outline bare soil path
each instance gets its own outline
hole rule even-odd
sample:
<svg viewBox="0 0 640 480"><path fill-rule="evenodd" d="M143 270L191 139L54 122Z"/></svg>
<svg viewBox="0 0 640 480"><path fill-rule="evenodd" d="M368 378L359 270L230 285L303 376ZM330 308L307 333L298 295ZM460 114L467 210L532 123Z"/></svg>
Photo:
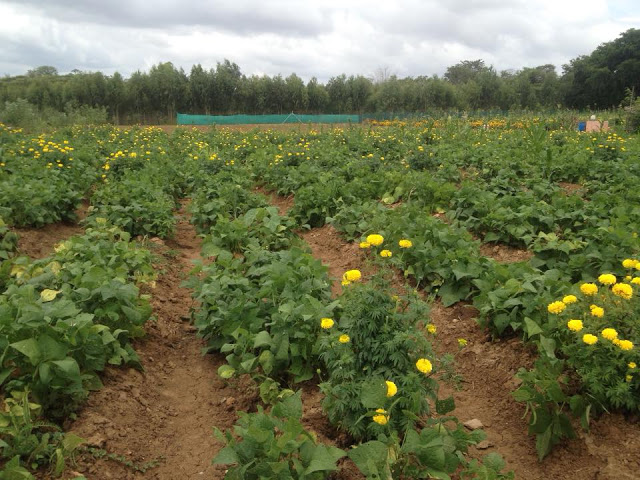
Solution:
<svg viewBox="0 0 640 480"><path fill-rule="evenodd" d="M135 345L144 367L144 372L128 369L109 369L104 378L105 388L91 395L86 406L71 426L71 430L87 440L96 450L94 455L83 454L75 469L90 479L147 479L162 480L193 479L218 479L224 477L224 467L211 465L211 461L221 446L212 436L213 425L223 429L230 427L236 420L236 411L253 409L256 397L254 387L244 380L224 381L215 373L223 361L222 357L202 356L203 342L197 338L188 320L192 301L190 291L181 285L200 253L200 242L182 207L175 237L167 242L155 241L156 252L163 256L157 267L160 273L155 290L150 290L156 322L147 324L147 337ZM102 456L106 450L107 454L122 456L124 462Z"/></svg>

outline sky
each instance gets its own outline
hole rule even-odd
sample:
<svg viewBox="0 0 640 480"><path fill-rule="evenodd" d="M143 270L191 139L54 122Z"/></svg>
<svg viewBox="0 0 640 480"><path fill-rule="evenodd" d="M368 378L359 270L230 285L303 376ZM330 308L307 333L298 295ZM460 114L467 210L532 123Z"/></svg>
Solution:
<svg viewBox="0 0 640 480"><path fill-rule="evenodd" d="M580 55L587 55L601 43L612 41L629 28L640 28L640 1L562 0L244 0L0 0L0 76L22 74L36 66L51 65L63 74L73 70L100 71L111 76L116 70L126 77L136 70L147 71L152 65L169 61L188 72L195 63L209 69L225 59L237 63L245 75L287 75L295 73L307 81L315 75L322 83L339 74L372 76L380 69L399 76L443 75L447 67L464 60L482 59L499 71L554 63L561 74L563 65Z"/></svg>

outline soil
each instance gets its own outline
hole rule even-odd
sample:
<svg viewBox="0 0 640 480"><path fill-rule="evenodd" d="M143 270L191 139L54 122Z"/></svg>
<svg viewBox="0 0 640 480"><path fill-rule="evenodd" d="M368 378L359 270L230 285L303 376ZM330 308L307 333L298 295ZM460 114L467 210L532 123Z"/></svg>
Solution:
<svg viewBox="0 0 640 480"><path fill-rule="evenodd" d="M566 182L558 182L558 186L559 186L564 190L567 195L571 195L573 194L582 196L585 192L585 187L579 184L572 183Z"/></svg>
<svg viewBox="0 0 640 480"><path fill-rule="evenodd" d="M18 253L24 255L37 259L45 257L51 254L55 245L71 236L83 233L84 228L76 223L69 222L69 223L60 222L43 226L39 228L12 228L18 235ZM79 221L85 218L88 206L88 202L84 201L75 213Z"/></svg>
<svg viewBox="0 0 640 480"><path fill-rule="evenodd" d="M368 272L365 257L366 252L360 249L358 244L354 243L346 243L342 238L338 231L331 225L325 225L322 227L313 229L308 231L300 232L300 236L305 240L310 247L313 255L322 261L322 263L328 267L330 279L332 280L332 292L334 296L340 295L342 289L341 280L345 271L353 269L361 270L365 276Z"/></svg>
<svg viewBox="0 0 640 480"><path fill-rule="evenodd" d="M255 187L254 191L263 195L269 198L271 205L276 206L280 215L283 216L287 214L290 209L294 207L294 198L292 195L287 197L278 195L277 193L270 191L264 187Z"/></svg>
<svg viewBox="0 0 640 480"><path fill-rule="evenodd" d="M103 380L105 387L92 395L70 430L88 440L89 444L110 454L121 456L144 472L110 459L98 459L87 453L81 456L75 469L92 480L111 479L147 479L162 480L208 478L223 478L225 467L210 464L221 445L212 435L214 425L224 430L231 427L237 418L236 411L254 411L258 393L249 378L224 381L217 374L217 368L225 362L222 356L201 355L204 343L195 336L194 328L189 323L189 313L193 303L189 290L181 285L199 255L200 243L193 226L188 223L183 206L175 237L165 243L156 239L152 244L162 257L155 289L151 291L153 308L157 321L147 325L147 337L135 345L145 371L115 368L107 370Z"/></svg>
<svg viewBox="0 0 640 480"><path fill-rule="evenodd" d="M512 263L522 261L526 261L533 257L534 253L524 249L520 249L503 244L481 244L480 251L483 256L492 258L500 263Z"/></svg>

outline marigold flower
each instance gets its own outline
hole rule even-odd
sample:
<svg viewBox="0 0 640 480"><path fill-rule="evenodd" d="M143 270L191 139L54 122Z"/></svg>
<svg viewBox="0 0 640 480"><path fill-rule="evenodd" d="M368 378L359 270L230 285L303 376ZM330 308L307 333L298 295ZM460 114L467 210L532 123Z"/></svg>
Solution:
<svg viewBox="0 0 640 480"><path fill-rule="evenodd" d="M388 421L389 417L387 413L384 409L380 408L376 410L377 415L374 415L372 418L373 421L381 425L386 425Z"/></svg>
<svg viewBox="0 0 640 480"><path fill-rule="evenodd" d="M591 296L591 295L595 295L598 291L598 287L593 283L585 283L580 286L580 289L583 294Z"/></svg>
<svg viewBox="0 0 640 480"><path fill-rule="evenodd" d="M631 299L633 292L631 285L624 283L616 283L612 288L612 293L627 300Z"/></svg>
<svg viewBox="0 0 640 480"><path fill-rule="evenodd" d="M431 372L433 368L432 364L428 359L424 358L420 358L416 363L416 368L421 372L425 374L429 374Z"/></svg>
<svg viewBox="0 0 640 480"><path fill-rule="evenodd" d="M555 301L548 305L547 309L548 309L549 313L556 314L558 314L565 310L566 306L562 301Z"/></svg>
<svg viewBox="0 0 640 480"><path fill-rule="evenodd" d="M590 308L591 315L596 317L601 318L604 316L604 309L601 307L595 305L591 305Z"/></svg>
<svg viewBox="0 0 640 480"><path fill-rule="evenodd" d="M387 397L392 397L396 394L398 389L394 382L390 381L385 381L387 388Z"/></svg>
<svg viewBox="0 0 640 480"><path fill-rule="evenodd" d="M350 342L350 338L349 335L345 334L341 334L338 340L338 341L343 344L349 343Z"/></svg>
<svg viewBox="0 0 640 480"><path fill-rule="evenodd" d="M411 248L413 245L411 241L407 239L401 239L398 243L400 248Z"/></svg>
<svg viewBox="0 0 640 480"><path fill-rule="evenodd" d="M604 328L606 329L602 330L601 335L606 339L611 341L616 338L617 338L618 334L616 330L612 328Z"/></svg>
<svg viewBox="0 0 640 480"><path fill-rule="evenodd" d="M563 296L562 302L567 305L572 304L577 302L577 297L574 295L568 295L564 297Z"/></svg>
<svg viewBox="0 0 640 480"><path fill-rule="evenodd" d="M635 369L637 366L635 362L630 362L628 365L629 369Z"/></svg>
<svg viewBox="0 0 640 480"><path fill-rule="evenodd" d="M432 324L428 324L426 328L429 334L435 334L437 330L436 326Z"/></svg>
<svg viewBox="0 0 640 480"><path fill-rule="evenodd" d="M321 328L325 329L329 329L333 327L334 323L333 319L324 317L326 318L324 318L321 319Z"/></svg>
<svg viewBox="0 0 640 480"><path fill-rule="evenodd" d="M632 342L628 340L620 340L618 345L620 349L627 351L632 350L634 346Z"/></svg>
<svg viewBox="0 0 640 480"><path fill-rule="evenodd" d="M640 285L640 277L634 277L631 281L632 284Z"/></svg>
<svg viewBox="0 0 640 480"><path fill-rule="evenodd" d="M389 250L385 250L387 249L380 251L380 256L385 258L389 258L392 257L392 252Z"/></svg>
<svg viewBox="0 0 640 480"><path fill-rule="evenodd" d="M384 236L377 234L371 234L366 237L366 242L370 243L369 244L374 246L378 246L382 244L384 240Z"/></svg>
<svg viewBox="0 0 640 480"><path fill-rule="evenodd" d="M45 289L41 292L40 296L43 302L48 302L54 300L60 291L49 289Z"/></svg>
<svg viewBox="0 0 640 480"><path fill-rule="evenodd" d="M371 247L371 244L368 242L360 242L359 244L359 248L363 249L367 249Z"/></svg>
<svg viewBox="0 0 640 480"><path fill-rule="evenodd" d="M620 339L616 338L615 337L612 341L612 342L615 346L619 346L620 344Z"/></svg>
<svg viewBox="0 0 640 480"><path fill-rule="evenodd" d="M596 343L597 343L598 339L597 337L591 334L585 334L582 339L584 343L589 344L587 345L592 345Z"/></svg>
<svg viewBox="0 0 640 480"><path fill-rule="evenodd" d="M627 374L625 378L626 382L631 382L633 377L632 375L628 374Z"/></svg>
<svg viewBox="0 0 640 480"><path fill-rule="evenodd" d="M573 319L568 321L567 326L571 331L573 331L577 332L583 329L583 322L577 319Z"/></svg>
<svg viewBox="0 0 640 480"><path fill-rule="evenodd" d="M466 339L462 338L458 338L457 340L459 347L465 347L468 343L468 341Z"/></svg>
<svg viewBox="0 0 640 480"><path fill-rule="evenodd" d="M598 278L599 282L605 285L611 285L615 284L617 280L614 274L601 274Z"/></svg>
<svg viewBox="0 0 640 480"><path fill-rule="evenodd" d="M632 259L625 259L624 261L623 259L622 266L625 268L633 268L638 264L638 260Z"/></svg>
<svg viewBox="0 0 640 480"><path fill-rule="evenodd" d="M361 279L361 272L358 270L347 270L343 275L343 281L353 282L357 281Z"/></svg>
<svg viewBox="0 0 640 480"><path fill-rule="evenodd" d="M341 283L342 286L351 285L349 284L353 283L347 280L342 280Z"/></svg>

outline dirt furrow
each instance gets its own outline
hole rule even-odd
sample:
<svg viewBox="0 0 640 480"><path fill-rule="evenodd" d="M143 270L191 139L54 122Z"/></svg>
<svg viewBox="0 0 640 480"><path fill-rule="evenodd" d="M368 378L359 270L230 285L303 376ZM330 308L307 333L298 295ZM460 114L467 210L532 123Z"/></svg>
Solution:
<svg viewBox="0 0 640 480"><path fill-rule="evenodd" d="M200 253L200 241L187 219L183 205L175 237L165 243L158 240L151 243L162 259L157 266L160 273L156 288L150 291L156 321L147 323L147 337L135 345L144 368L143 373L133 369L109 369L104 376L104 388L92 394L87 404L71 427L73 432L88 440L92 453L84 453L75 469L91 479L147 479L162 480L212 478L224 478L224 467L210 465L221 445L212 437L212 427L228 428L235 422L237 410L250 410L255 402L255 389L245 381L224 381L215 373L224 360L221 356L202 355L203 342L196 338L194 329L189 323L189 314L192 303L190 291L181 285Z"/></svg>

